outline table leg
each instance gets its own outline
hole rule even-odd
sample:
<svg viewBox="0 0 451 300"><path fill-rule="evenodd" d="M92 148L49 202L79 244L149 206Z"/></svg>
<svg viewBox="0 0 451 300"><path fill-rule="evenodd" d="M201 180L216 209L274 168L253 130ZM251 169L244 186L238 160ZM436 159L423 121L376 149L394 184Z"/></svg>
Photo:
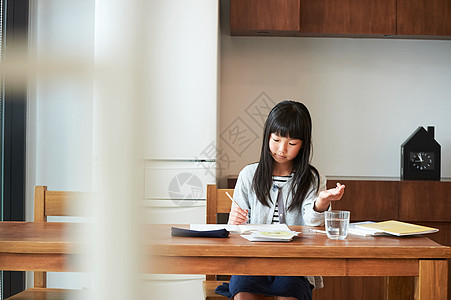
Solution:
<svg viewBox="0 0 451 300"><path fill-rule="evenodd" d="M448 274L448 264L447 260L419 260L419 277L417 290L418 300L447 300Z"/></svg>

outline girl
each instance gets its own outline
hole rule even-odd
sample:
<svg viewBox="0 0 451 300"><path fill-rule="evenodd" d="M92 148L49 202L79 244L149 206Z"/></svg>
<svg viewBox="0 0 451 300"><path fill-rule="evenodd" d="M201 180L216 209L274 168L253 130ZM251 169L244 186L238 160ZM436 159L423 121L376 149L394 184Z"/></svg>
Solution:
<svg viewBox="0 0 451 300"><path fill-rule="evenodd" d="M338 183L335 189L326 190L325 180L321 178L318 171L310 164L312 123L309 112L305 105L294 101L284 101L279 103L271 110L266 121L260 158L259 162L247 166L240 172L234 191L234 198L240 206L232 205L228 223L237 225L245 223L259 224L284 223L290 226L300 225L317 226L323 225L324 221L323 212L329 209L331 202L341 199L345 186ZM317 287L322 287L322 277L284 276L232 276L229 284L224 284L216 289L218 293L237 300L262 299L266 296L274 296L280 300L312 300L312 288Z"/></svg>

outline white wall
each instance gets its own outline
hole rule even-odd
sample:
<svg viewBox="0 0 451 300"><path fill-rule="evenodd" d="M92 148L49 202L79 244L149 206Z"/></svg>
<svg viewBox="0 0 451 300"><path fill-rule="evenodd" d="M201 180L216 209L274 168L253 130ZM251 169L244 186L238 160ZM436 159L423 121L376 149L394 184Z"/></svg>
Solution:
<svg viewBox="0 0 451 300"><path fill-rule="evenodd" d="M311 112L313 123L313 164L325 175L336 176L400 177L400 146L418 126L434 125L436 138L442 147L442 177L451 177L451 93L449 86L451 79L451 41L376 39L261 37L232 37L229 32L228 17L228 1L221 1L221 80L219 145L224 154L223 169L220 175L222 179L229 175L235 175L247 164L258 160L260 152L263 118L256 122L245 110L255 112L258 107L267 114L264 102L272 105L285 99L292 99L305 103ZM224 138L230 128L242 128L242 141L255 139L245 151ZM238 116L242 119L240 123L234 122Z"/></svg>

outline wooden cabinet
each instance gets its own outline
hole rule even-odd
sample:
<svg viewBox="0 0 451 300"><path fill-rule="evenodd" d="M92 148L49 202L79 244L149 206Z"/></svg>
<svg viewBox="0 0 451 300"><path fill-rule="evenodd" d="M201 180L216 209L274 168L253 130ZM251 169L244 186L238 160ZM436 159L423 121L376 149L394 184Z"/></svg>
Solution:
<svg viewBox="0 0 451 300"><path fill-rule="evenodd" d="M380 300L385 299L385 277L323 277L324 284L324 288L313 290L313 300L331 300L329 299L338 300ZM396 299L399 300L405 300L403 299ZM404 299L408 300L412 299Z"/></svg>
<svg viewBox="0 0 451 300"><path fill-rule="evenodd" d="M257 35L280 36L339 36L362 37L378 37L389 36L403 38L451 38L451 1L447 0L230 0L230 27L232 35L244 35L248 36Z"/></svg>
<svg viewBox="0 0 451 300"><path fill-rule="evenodd" d="M396 0L342 0L338 1L334 0L302 0L300 14L301 23L300 30L300 35L305 34L316 34L339 35L343 34L364 35L392 35L396 34Z"/></svg>
<svg viewBox="0 0 451 300"><path fill-rule="evenodd" d="M451 1L447 0L397 0L397 35L438 36L451 36Z"/></svg>
<svg viewBox="0 0 451 300"><path fill-rule="evenodd" d="M230 26L232 35L295 35L300 29L300 0L231 0L230 11Z"/></svg>
<svg viewBox="0 0 451 300"><path fill-rule="evenodd" d="M337 181L346 186L344 197L339 201L333 203L331 208L339 210L351 210L351 220L356 221L398 219L398 207L399 181L382 181L360 180L338 180L336 181L327 181L328 188L334 188Z"/></svg>
<svg viewBox="0 0 451 300"><path fill-rule="evenodd" d="M451 182L433 181L401 181L400 189L399 210L399 219L406 221L418 221L441 222L447 222L451 223Z"/></svg>

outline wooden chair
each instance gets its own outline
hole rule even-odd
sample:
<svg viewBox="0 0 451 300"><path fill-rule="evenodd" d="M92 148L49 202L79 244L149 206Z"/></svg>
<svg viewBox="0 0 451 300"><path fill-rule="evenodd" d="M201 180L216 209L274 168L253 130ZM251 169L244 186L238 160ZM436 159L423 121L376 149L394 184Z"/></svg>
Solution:
<svg viewBox="0 0 451 300"><path fill-rule="evenodd" d="M206 224L217 224L217 217L219 213L223 213L228 214L230 211L232 202L225 193L228 192L232 197L234 190L232 189L219 189L214 185L207 185L206 206Z"/></svg>
<svg viewBox="0 0 451 300"><path fill-rule="evenodd" d="M232 203L225 193L226 191L233 197L233 189L218 189L216 185L207 185L206 204L206 224L217 224L218 214L222 213L227 214L230 212L231 204ZM225 281L216 280L216 275L206 275L206 281L203 282L204 295L206 300L217 300L226 299L228 298L215 293L216 287L220 285Z"/></svg>
<svg viewBox="0 0 451 300"><path fill-rule="evenodd" d="M218 189L216 185L207 185L206 206L206 224L217 224L218 214L228 214L230 211L232 202L225 193L228 192L232 197L234 190L232 189ZM227 280L219 280L215 277L218 275L206 275L206 281L203 282L203 287L205 298L207 300L219 300L228 299L228 298L215 293L216 287L220 285ZM273 299L273 297L268 297L264 299Z"/></svg>
<svg viewBox="0 0 451 300"><path fill-rule="evenodd" d="M47 216L81 216L80 209L82 206L81 202L89 194L80 192L54 191L48 191L46 186L36 186L34 192L34 222L40 223L47 222ZM47 289L47 276L46 272L42 272L34 271L34 286L9 298L11 300L24 300L67 299L71 297L75 299L82 299L84 295L88 292L84 290L68 289Z"/></svg>

